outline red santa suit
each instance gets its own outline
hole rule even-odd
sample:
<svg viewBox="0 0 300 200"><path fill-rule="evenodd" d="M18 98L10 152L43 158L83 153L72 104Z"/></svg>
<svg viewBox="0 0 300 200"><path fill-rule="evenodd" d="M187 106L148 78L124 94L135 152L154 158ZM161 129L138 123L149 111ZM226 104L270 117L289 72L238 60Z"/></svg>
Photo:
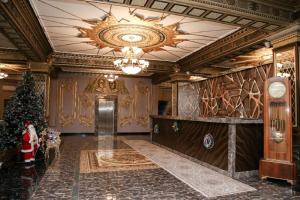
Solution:
<svg viewBox="0 0 300 200"><path fill-rule="evenodd" d="M35 159L35 156L37 151L39 147L39 140L35 129L33 125L31 124L29 125L28 126L28 130L30 134L32 149L33 149L32 154L31 162L32 161L36 160Z"/></svg>
<svg viewBox="0 0 300 200"><path fill-rule="evenodd" d="M21 152L23 153L23 158L25 162L31 162L33 158L33 151L34 149L31 143L32 143L31 138L31 136L28 130L27 129L23 131L22 136L22 148Z"/></svg>

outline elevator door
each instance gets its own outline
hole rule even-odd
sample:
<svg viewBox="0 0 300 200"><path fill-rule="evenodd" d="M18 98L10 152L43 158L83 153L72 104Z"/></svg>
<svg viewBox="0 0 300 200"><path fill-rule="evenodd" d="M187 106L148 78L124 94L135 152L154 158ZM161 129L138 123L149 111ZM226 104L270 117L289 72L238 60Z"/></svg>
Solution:
<svg viewBox="0 0 300 200"><path fill-rule="evenodd" d="M96 134L101 135L107 135L114 134L114 116L115 104L113 100L103 99L98 99L96 103L97 106L96 111L96 124L95 122L96 128Z"/></svg>

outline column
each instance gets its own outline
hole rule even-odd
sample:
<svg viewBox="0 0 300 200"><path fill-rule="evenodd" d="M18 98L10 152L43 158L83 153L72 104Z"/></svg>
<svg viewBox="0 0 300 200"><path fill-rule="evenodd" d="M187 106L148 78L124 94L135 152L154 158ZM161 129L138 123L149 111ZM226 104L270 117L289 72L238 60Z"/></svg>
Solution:
<svg viewBox="0 0 300 200"><path fill-rule="evenodd" d="M178 82L173 82L172 85L172 116L177 116L178 114Z"/></svg>

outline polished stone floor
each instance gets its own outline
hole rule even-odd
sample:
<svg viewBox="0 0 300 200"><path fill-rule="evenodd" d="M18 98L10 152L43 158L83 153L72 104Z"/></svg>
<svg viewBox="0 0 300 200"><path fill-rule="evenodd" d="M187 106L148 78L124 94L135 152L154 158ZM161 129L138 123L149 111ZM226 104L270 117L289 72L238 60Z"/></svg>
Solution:
<svg viewBox="0 0 300 200"><path fill-rule="evenodd" d="M206 199L204 196L176 178L160 167L149 166L148 160L138 155L139 163L133 159L136 153L131 151L131 147L121 141L121 139L114 139L107 143L106 141L93 136L68 136L63 138L63 143L60 158L47 169L43 163L36 163L35 169L28 172L19 164L8 167L3 167L0 171L0 199L31 199L47 199L106 199L104 200L134 199ZM290 186L282 181L261 181L256 177L238 180L257 189L256 191L214 198L210 199L242 199L270 199L274 200L285 199L300 199L300 194L292 190ZM107 166L112 166L116 167L126 165L128 166L128 170L124 170L100 171L95 172L86 170L81 173L80 160L81 152L99 150L106 150L107 154L101 156L101 161L106 162ZM118 154L114 157L114 153L107 150L119 150L126 149L131 155L127 158L128 153L122 154ZM130 139L149 139L145 137L126 137Z"/></svg>

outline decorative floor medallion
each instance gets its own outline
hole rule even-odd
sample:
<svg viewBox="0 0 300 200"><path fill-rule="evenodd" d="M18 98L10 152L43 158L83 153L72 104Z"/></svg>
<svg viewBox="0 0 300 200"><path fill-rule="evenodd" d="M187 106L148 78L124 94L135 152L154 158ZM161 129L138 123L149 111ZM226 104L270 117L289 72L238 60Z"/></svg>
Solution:
<svg viewBox="0 0 300 200"><path fill-rule="evenodd" d="M81 151L80 158L80 173L108 172L111 171L136 170L145 169L151 169L160 168L158 166L136 151L131 149L117 149L113 150L85 150Z"/></svg>

